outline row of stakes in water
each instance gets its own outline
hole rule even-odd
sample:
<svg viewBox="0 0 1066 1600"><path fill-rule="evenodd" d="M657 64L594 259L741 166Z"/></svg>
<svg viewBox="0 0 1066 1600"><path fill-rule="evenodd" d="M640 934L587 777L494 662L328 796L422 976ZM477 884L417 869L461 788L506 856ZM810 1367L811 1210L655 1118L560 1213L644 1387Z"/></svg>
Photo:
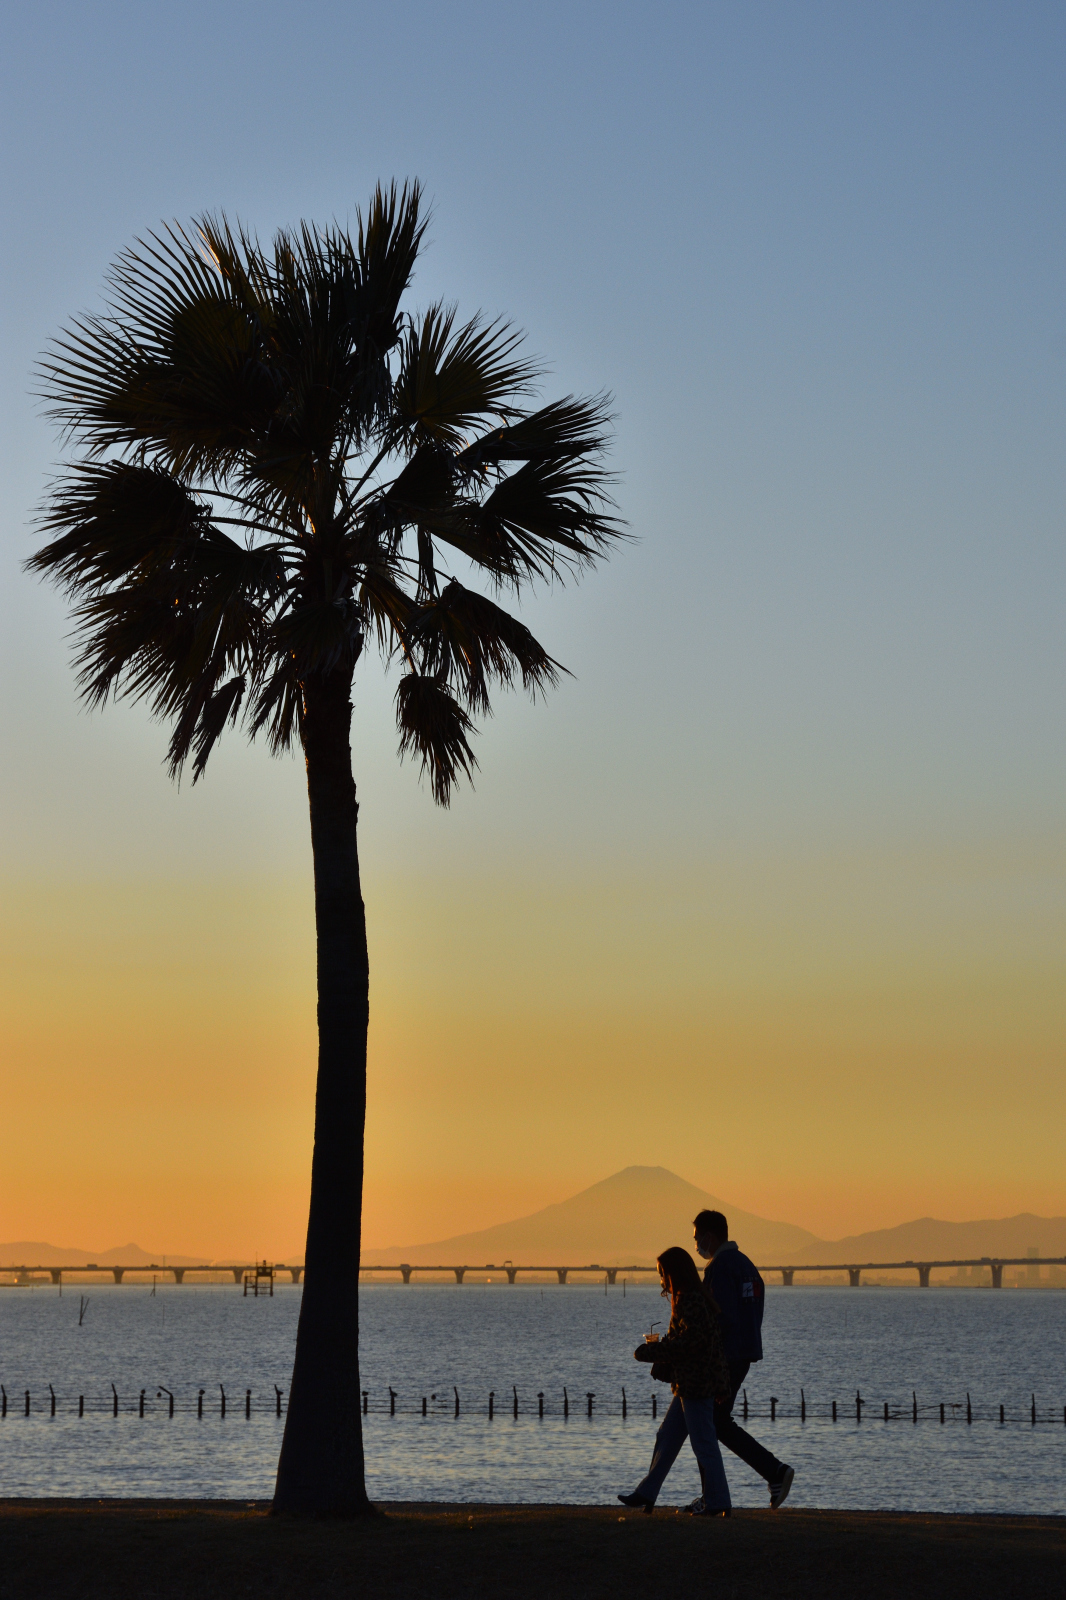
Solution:
<svg viewBox="0 0 1066 1600"><path fill-rule="evenodd" d="M939 1402L921 1406L914 1391L911 1405L902 1407L884 1401L881 1410L882 1421L933 1419L939 1414L939 1422L961 1420L964 1410L967 1425L977 1420L997 1420L994 1407L982 1416L975 1409L967 1392L965 1402ZM768 1407L757 1409L751 1405L745 1388L740 1409L745 1422L754 1417L777 1421L777 1416L837 1422L840 1415L851 1416L852 1403L839 1408L836 1398L819 1409L809 1404L802 1388L798 1407L791 1410L775 1396L770 1396ZM383 1400L371 1407L369 1390L360 1390L363 1416L373 1411L396 1416L398 1393L389 1386L387 1403ZM421 1397L420 1416L439 1415L451 1411L452 1401L434 1393ZM1057 1409L1039 1417L1035 1393L1030 1396L1029 1421L1033 1427L1040 1421L1058 1422ZM857 1390L853 1404L855 1421L862 1422L864 1410L876 1417L878 1408L870 1405ZM120 1397L113 1383L111 1399L103 1406L90 1406L90 1411L107 1411L117 1418L120 1411ZM175 1415L175 1396L171 1390L162 1385L156 1392L157 1401L167 1396L166 1410L170 1418ZM273 1406L266 1408L279 1418L283 1415L283 1389L274 1384ZM0 1384L0 1419L8 1416L9 1399L5 1388ZM596 1392L585 1391L586 1417L593 1418ZM515 1420L521 1415L517 1386L512 1387L511 1411ZM140 1389L136 1407L139 1417L145 1417L147 1389ZM56 1417L58 1400L53 1386L49 1384L49 1416ZM563 1386L561 1416L568 1420L571 1407L567 1388ZM226 1418L228 1396L220 1383L219 1417ZM252 1389L246 1389L243 1408L246 1419L252 1416ZM203 1419L205 1389L197 1390L196 1417ZM487 1414L491 1421L497 1408L495 1391L489 1391ZM626 1420L630 1404L624 1386L621 1391L621 1417ZM545 1393L536 1393L538 1419L545 1417ZM29 1417L32 1411L30 1390L25 1390L23 1415ZM653 1393L650 1398L651 1417L657 1419L659 1395ZM454 1417L461 1416L459 1391L453 1387ZM1005 1405L998 1405L998 1423L1005 1424L1008 1420ZM78 1395L78 1417L86 1414L85 1395ZM613 1406L601 1401L601 1414L613 1414ZM1062 1411L1062 1422L1066 1426L1066 1405Z"/></svg>

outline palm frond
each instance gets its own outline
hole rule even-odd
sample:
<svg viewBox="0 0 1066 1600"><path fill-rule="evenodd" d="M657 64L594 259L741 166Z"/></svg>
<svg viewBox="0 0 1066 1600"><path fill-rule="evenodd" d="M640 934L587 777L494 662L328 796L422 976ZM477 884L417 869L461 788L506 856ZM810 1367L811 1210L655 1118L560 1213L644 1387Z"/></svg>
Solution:
<svg viewBox="0 0 1066 1600"><path fill-rule="evenodd" d="M407 628L407 640L419 653L422 672L455 685L472 711L486 713L490 712L489 685L490 679L510 688L519 674L524 688L533 696L557 685L562 668L544 649L525 626L485 597L451 580L438 599L419 608Z"/></svg>
<svg viewBox="0 0 1066 1600"><path fill-rule="evenodd" d="M468 428L481 424L486 417L508 418L515 414L515 401L529 390L539 373L535 365L517 356L522 336L503 321L485 322L477 316L456 329L454 309L436 304L409 326L401 346L400 367L394 386L392 429L396 445L408 451L429 440L456 449L463 443Z"/></svg>
<svg viewBox="0 0 1066 1600"><path fill-rule="evenodd" d="M484 435L461 452L458 459L461 467L478 469L503 463L550 460L567 462L599 455L606 446L610 421L609 398L604 396L584 400L569 396Z"/></svg>
<svg viewBox="0 0 1066 1600"><path fill-rule="evenodd" d="M26 563L28 570L48 574L71 594L125 580L135 570L176 561L203 538L210 525L210 509L167 472L151 467L139 467L120 462L75 464L54 488L38 526L55 536Z"/></svg>
<svg viewBox="0 0 1066 1600"><path fill-rule="evenodd" d="M291 748L295 741L302 738L303 716L302 687L294 659L290 656L282 656L275 661L271 670L257 688L250 711L248 725L249 737L254 739L265 728L269 751L275 756Z"/></svg>
<svg viewBox="0 0 1066 1600"><path fill-rule="evenodd" d="M358 602L365 618L373 631L379 648L386 657L391 656L398 643L404 648L411 620L416 614L417 607L414 599L394 578L384 566L376 565L366 569L359 592Z"/></svg>
<svg viewBox="0 0 1066 1600"><path fill-rule="evenodd" d="M410 671L401 678L396 694L397 726L400 734L399 753L402 758L411 752L421 757L421 773L429 772L434 799L442 808L449 805L454 785L463 774L472 782L477 763L468 736L474 731L471 719L442 683Z"/></svg>
<svg viewBox="0 0 1066 1600"><path fill-rule="evenodd" d="M524 582L577 572L593 564L617 540L626 536L620 522L605 511L612 503L606 489L611 479L606 472L582 458L571 462L533 459L499 482L484 500L470 499L455 509L434 531L440 540L458 549L500 583L519 589Z"/></svg>

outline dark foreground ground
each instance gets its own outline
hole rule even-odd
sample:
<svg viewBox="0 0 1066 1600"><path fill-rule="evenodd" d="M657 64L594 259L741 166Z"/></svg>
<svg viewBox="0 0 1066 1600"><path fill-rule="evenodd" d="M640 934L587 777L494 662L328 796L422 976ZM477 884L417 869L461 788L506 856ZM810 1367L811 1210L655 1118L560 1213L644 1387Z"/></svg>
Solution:
<svg viewBox="0 0 1066 1600"><path fill-rule="evenodd" d="M270 1519L264 1505L232 1502L67 1501L0 1501L0 1600L172 1600L235 1600L239 1597L419 1597L549 1597L553 1600L709 1596L722 1600L904 1596L967 1600L985 1597L1066 1598L1066 1519L815 1512L739 1512L729 1521L700 1521L666 1512L649 1517L604 1508L393 1505L379 1519L356 1525L298 1523Z"/></svg>

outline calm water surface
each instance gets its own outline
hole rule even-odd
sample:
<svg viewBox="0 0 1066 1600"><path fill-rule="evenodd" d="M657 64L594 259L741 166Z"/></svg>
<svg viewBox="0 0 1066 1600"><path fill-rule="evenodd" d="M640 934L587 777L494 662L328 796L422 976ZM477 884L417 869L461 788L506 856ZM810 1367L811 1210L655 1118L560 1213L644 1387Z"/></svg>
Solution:
<svg viewBox="0 0 1066 1600"><path fill-rule="evenodd" d="M823 1289L770 1289L764 1331L768 1358L749 1374L750 1431L798 1469L790 1505L1066 1513L1066 1294L1047 1290ZM650 1396L659 1395L659 1416L669 1392L632 1359L632 1349L654 1320L665 1325L669 1310L653 1288L476 1284L373 1284L363 1290L361 1382L369 1397L365 1433L370 1491L378 1498L606 1503L645 1471L655 1430ZM94 1286L80 1327L78 1287L0 1290L0 1378L8 1394L8 1415L0 1424L0 1495L169 1495L261 1498L270 1495L283 1423L275 1416L274 1384L287 1391L301 1290L279 1284L273 1298L245 1298L236 1287ZM699 1491L695 1461L686 1447L667 1483L662 1504L681 1504ZM765 1505L763 1482L725 1452L734 1504ZM176 1416L169 1415L163 1384L176 1394ZM196 1418L197 1390L204 1389L204 1420ZM856 1390L865 1399L861 1423L855 1419ZM112 1417L112 1382L120 1397L119 1417ZM921 1408L918 1426L911 1422L913 1392ZM807 1403L807 1422L799 1421L801 1386ZM49 1382L56 1392L56 1417L50 1417ZM227 1395L227 1416L220 1417L220 1384ZM247 1389L252 1391L252 1419L244 1418ZM495 1419L488 1420L489 1391L495 1391ZM396 1416L389 1416L389 1386L396 1394ZM974 1420L965 1422L968 1391Z"/></svg>

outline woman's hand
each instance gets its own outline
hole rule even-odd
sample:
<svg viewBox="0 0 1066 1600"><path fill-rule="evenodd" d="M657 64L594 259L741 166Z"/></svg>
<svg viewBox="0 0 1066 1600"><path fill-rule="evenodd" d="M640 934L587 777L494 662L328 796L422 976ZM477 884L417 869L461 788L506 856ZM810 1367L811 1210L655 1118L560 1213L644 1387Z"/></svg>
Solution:
<svg viewBox="0 0 1066 1600"><path fill-rule="evenodd" d="M652 1363L656 1359L655 1352L655 1348L653 1344L645 1343L637 1347L634 1353L634 1359L640 1362L648 1364Z"/></svg>

